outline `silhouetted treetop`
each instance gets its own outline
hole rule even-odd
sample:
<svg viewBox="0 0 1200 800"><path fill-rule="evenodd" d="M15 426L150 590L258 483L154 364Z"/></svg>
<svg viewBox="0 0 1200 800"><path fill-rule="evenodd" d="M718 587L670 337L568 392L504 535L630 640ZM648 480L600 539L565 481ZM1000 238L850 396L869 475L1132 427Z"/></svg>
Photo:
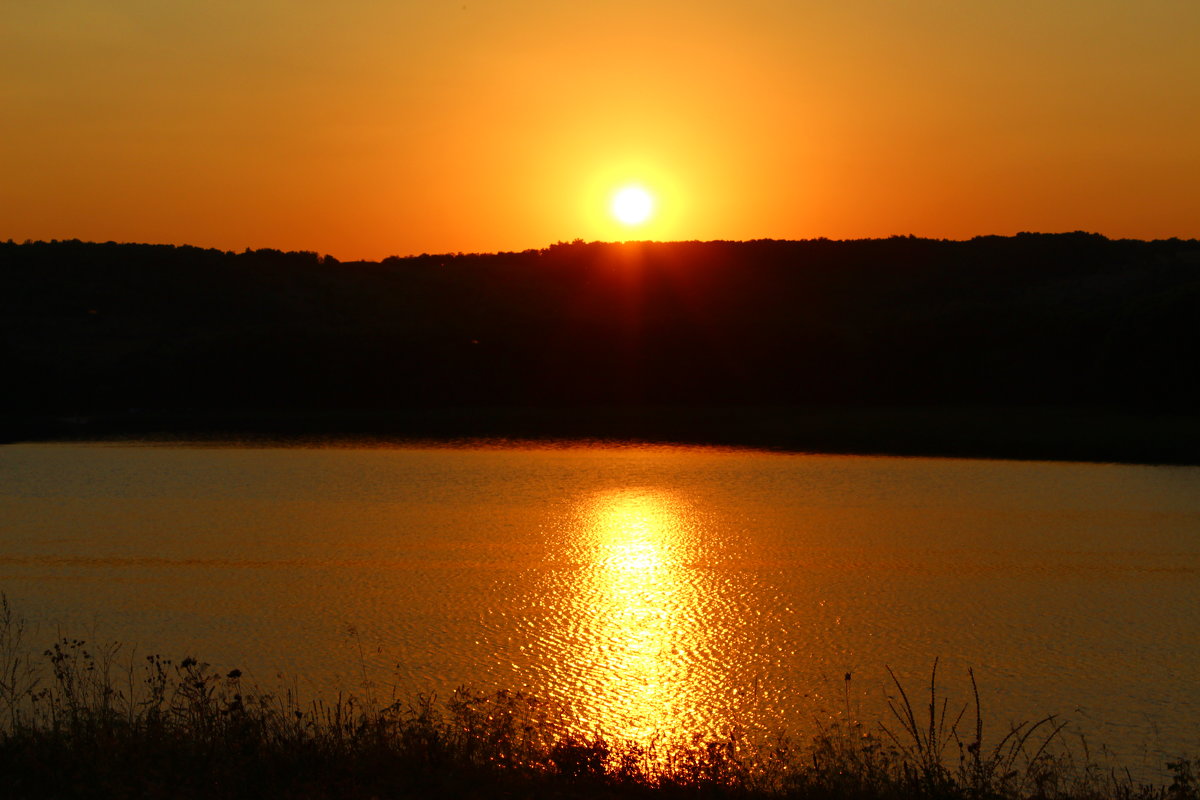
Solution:
<svg viewBox="0 0 1200 800"><path fill-rule="evenodd" d="M184 246L65 242L0 243L0 345L10 379L4 406L13 411L146 407L388 407L455 404L738 403L1053 403L1194 408L1199 396L1200 243L1194 240L1135 241L1077 232L943 241L906 237L852 241L564 242L521 252L429 255L345 263L317 253L256 249L238 253Z"/></svg>

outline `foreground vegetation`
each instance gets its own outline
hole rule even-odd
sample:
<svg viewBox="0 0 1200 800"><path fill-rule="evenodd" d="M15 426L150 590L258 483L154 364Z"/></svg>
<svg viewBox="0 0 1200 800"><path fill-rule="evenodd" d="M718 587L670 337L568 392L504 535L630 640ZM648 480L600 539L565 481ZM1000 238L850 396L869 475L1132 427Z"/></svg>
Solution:
<svg viewBox="0 0 1200 800"><path fill-rule="evenodd" d="M118 667L118 646L94 647L78 639L62 638L39 656L26 655L23 626L0 595L0 796L11 798L126 797L153 798L620 797L805 798L1129 798L1195 800L1198 787L1190 761L1170 763L1171 783L1151 786L1071 756L1058 738L1063 724L1051 718L986 734L978 699L960 709L938 696L935 662L926 697L917 702L896 679L891 719L873 724L846 721L826 727L808 741L751 745L739 735L681 745L650 745L557 737L550 712L534 698L506 692L484 695L461 688L443 703L429 697L380 701L369 693L304 703L292 692L268 693L244 684L238 670L219 672L191 657L176 662L156 656Z"/></svg>

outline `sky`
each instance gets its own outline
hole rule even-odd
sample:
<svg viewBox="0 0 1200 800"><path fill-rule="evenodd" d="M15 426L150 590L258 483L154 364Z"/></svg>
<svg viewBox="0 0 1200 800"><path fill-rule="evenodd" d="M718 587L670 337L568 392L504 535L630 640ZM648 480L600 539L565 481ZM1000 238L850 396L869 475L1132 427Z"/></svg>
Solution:
<svg viewBox="0 0 1200 800"><path fill-rule="evenodd" d="M1085 230L1120 238L1200 237L1200 3L1195 0L737 0L587 0L2 0L0 9L0 239L87 239L318 251L346 260L422 253L518 251L569 240L937 237ZM611 213L611 196L634 185L653 197L653 211L642 223L626 224Z"/></svg>

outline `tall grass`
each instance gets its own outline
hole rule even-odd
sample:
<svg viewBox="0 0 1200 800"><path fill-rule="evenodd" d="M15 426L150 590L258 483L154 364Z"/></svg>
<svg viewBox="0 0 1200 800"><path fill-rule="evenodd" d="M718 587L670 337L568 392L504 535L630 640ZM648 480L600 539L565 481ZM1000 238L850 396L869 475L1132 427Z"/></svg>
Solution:
<svg viewBox="0 0 1200 800"><path fill-rule="evenodd" d="M939 695L936 660L928 684L928 700L916 703L894 673L891 719L872 723L852 720L846 675L846 714L804 742L781 736L769 743L752 744L739 735L670 745L558 737L551 708L522 693L457 690L445 699L420 695L405 700L343 693L325 700L303 701L292 691L267 692L246 684L239 670L219 671L193 657L175 661L152 655L132 662L114 645L97 647L79 639L61 638L37 656L27 653L25 627L0 594L0 798L130 797L145 798L623 797L804 798L835 800L854 798L1040 798L1197 800L1197 783L1190 761L1174 762L1172 784L1144 785L1072 758L1061 744L1062 723L1051 717L1029 724L1011 725L985 740L984 719L972 673L973 701L957 706Z"/></svg>

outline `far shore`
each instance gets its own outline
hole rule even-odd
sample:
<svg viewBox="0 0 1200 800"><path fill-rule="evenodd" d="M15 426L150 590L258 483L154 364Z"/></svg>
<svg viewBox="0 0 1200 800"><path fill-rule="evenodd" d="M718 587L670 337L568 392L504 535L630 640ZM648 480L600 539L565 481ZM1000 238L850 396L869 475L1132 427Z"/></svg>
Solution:
<svg viewBox="0 0 1200 800"><path fill-rule="evenodd" d="M388 442L475 440L554 441L608 441L746 447L791 452L1189 465L1200 465L1200 415L1181 412L1149 413L1135 410L1050 407L874 406L815 407L621 406L573 407L454 407L377 410L138 410L70 415L6 415L0 418L0 443L98 440L235 441L244 443L353 441Z"/></svg>

